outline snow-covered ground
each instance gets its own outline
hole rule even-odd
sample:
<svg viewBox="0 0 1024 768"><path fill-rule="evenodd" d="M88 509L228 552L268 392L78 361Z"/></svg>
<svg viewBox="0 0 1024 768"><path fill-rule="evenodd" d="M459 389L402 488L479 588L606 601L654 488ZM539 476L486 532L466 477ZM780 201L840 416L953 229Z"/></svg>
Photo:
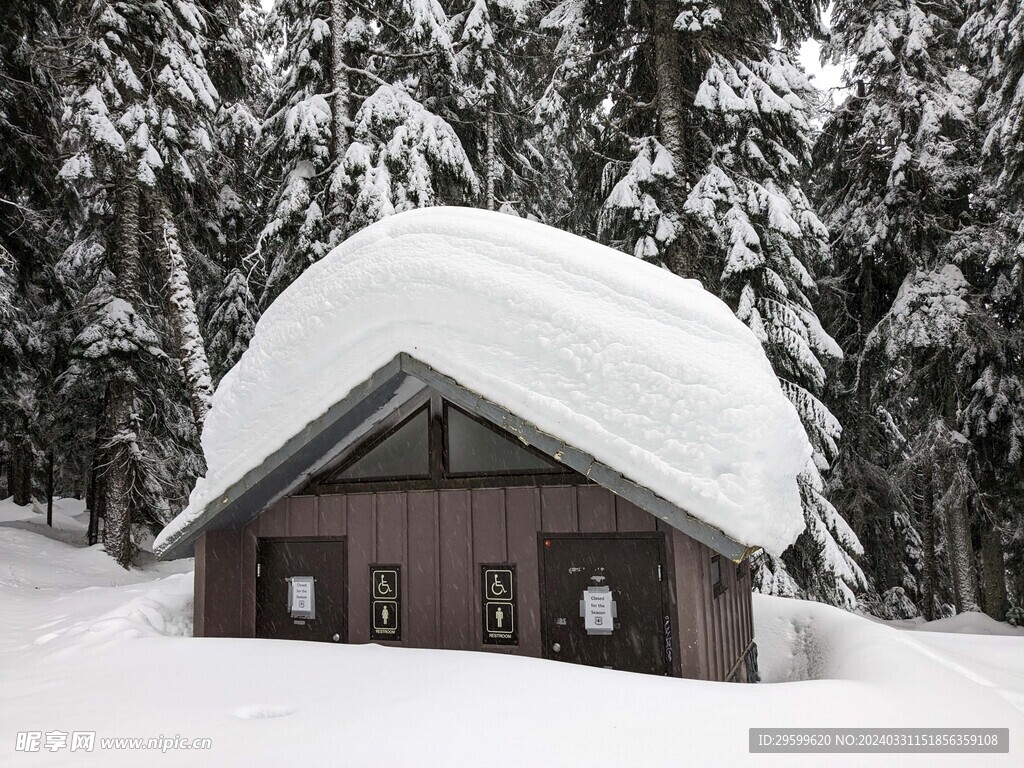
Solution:
<svg viewBox="0 0 1024 768"><path fill-rule="evenodd" d="M756 630L765 685L737 685L659 678L490 654L249 640L191 638L191 561L146 564L127 573L96 548L80 546L85 527L80 501L58 502L53 530L45 529L45 515L0 500L0 765L129 765L532 766L842 765L999 766L1024 764L1024 631L980 616L963 616L927 624L887 624L817 604L756 596ZM747 728L786 726L1009 727L1010 755L749 755ZM18 731L96 731L95 751L16 752ZM99 738L161 736L212 739L210 750L103 750Z"/></svg>

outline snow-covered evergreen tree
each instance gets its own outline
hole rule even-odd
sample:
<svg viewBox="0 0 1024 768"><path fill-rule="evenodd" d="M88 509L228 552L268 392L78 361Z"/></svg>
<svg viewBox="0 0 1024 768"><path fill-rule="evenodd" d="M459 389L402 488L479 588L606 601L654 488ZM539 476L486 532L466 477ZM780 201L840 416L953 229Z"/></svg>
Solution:
<svg viewBox="0 0 1024 768"><path fill-rule="evenodd" d="M270 22L278 35L280 50L276 68L281 73L263 130L269 137L267 174L278 179L268 221L259 239L267 267L266 288L260 302L266 305L301 272L349 234L382 217L407 208L467 201L477 190L476 178L454 129L438 113L442 100L450 98L459 76L448 16L436 0L412 0L402 3L351 4L337 0L285 0L276 6Z"/></svg>
<svg viewBox="0 0 1024 768"><path fill-rule="evenodd" d="M972 289L959 268L949 263L935 269L920 268L908 275L888 312L870 333L865 344L865 355L876 355L889 366L881 378L880 392L909 437L904 449L909 459L931 463L928 511L945 524L945 531L938 531L945 541L951 575L952 597L958 611L978 610L974 555L971 539L970 500L976 493L976 460L969 442L959 429L963 405L959 384L967 355L972 347ZM933 617L945 597L929 589L923 590L922 613ZM936 561L935 551L923 553L926 574ZM939 527L934 520L921 520L923 526Z"/></svg>
<svg viewBox="0 0 1024 768"><path fill-rule="evenodd" d="M195 358L186 366L184 383L153 368L166 359L157 327L181 341L192 357L200 351L197 316L191 303L182 299L185 282L176 279L167 318L151 314L152 294L164 293L164 285L146 286L145 256L158 260L166 279L183 270L167 260L179 253L171 206L187 207L193 186L208 183L206 160L212 149L211 122L220 98L206 70L206 19L194 2L162 2L133 5L93 0L74 30L78 73L68 98L66 145L69 156L59 174L86 203L87 213L79 238L92 241L98 228L109 244L102 249L108 260L89 296L90 315L75 340L73 360L65 377L65 392L74 392L76 385L104 383L103 503L106 522L103 540L108 552L126 567L133 555L132 522L162 522L170 513L168 493L181 496L199 467L194 456L195 425L183 431L174 391L203 386ZM161 247L144 247L146 226L151 227Z"/></svg>
<svg viewBox="0 0 1024 768"><path fill-rule="evenodd" d="M823 401L828 368L842 357L840 349L819 322L814 309L816 273L828 267L827 234L804 193L802 178L810 160L809 83L791 61L792 43L817 31L814 7L773 10L759 3L658 0L647 6L626 2L598 3L587 0L565 0L543 22L561 31L560 49L572 57L566 91L573 91L579 131L596 124L601 132L582 152L580 178L594 178L600 164L602 200L583 202L599 208L598 232L608 243L685 276L696 277L727 301L758 337L806 427L816 454L800 479L808 530L784 561L763 557L755 577L762 590L782 594L800 593L849 607L867 582L855 558L862 550L856 535L826 499L821 474L835 457L841 427ZM600 77L589 83L592 61ZM629 158L608 163L604 158L617 155Z"/></svg>
<svg viewBox="0 0 1024 768"><path fill-rule="evenodd" d="M863 572L854 558L863 552L858 537L826 498L820 473L828 470L838 451L840 424L823 402L828 368L843 357L839 346L823 328L811 303L817 292L814 274L828 267L827 234L803 191L800 174L811 158L807 112L808 82L782 52L770 51L761 60L720 58L709 67L694 102L706 112L702 132L715 140L708 168L690 189L683 211L702 225L694 237L719 248L719 291L762 343L786 393L800 415L816 453L800 479L808 530L789 554L787 566L807 595L852 608L856 593L867 587ZM765 559L774 580L778 578L778 565Z"/></svg>
<svg viewBox="0 0 1024 768"><path fill-rule="evenodd" d="M215 385L246 349L258 317L258 310L251 293L248 275L255 265L252 259L266 204L265 187L258 178L260 164L261 116L265 110L269 80L263 46L265 17L256 0L238 0L232 3L216 3L209 71L221 98L214 121L213 186L217 196L208 203L207 228L212 240L205 244L213 269L205 289L197 299L204 319L212 379Z"/></svg>
<svg viewBox="0 0 1024 768"><path fill-rule="evenodd" d="M453 2L452 22L456 29L455 44L460 83L451 107L452 124L480 181L480 205L489 209L553 222L571 194L564 148L552 136L550 123L537 117L538 108L544 109L544 89L553 71L549 40L534 31L542 4L513 0L465 0Z"/></svg>
<svg viewBox="0 0 1024 768"><path fill-rule="evenodd" d="M50 272L55 254L67 236L59 215L63 207L55 179L59 161L58 148L61 84L54 66L54 53L61 27L63 6L50 0L35 2L15 0L5 4L0 36L0 253L0 464L7 481L0 494L11 493L18 504L28 503L36 489L33 472L37 456L54 445L42 423L47 375L60 340L52 333L55 299Z"/></svg>
<svg viewBox="0 0 1024 768"><path fill-rule="evenodd" d="M331 44L333 31L341 28L346 36L365 25L360 18L332 17L333 5L325 0L284 0L275 5L268 23L271 50L279 46L272 69L277 75L270 85L272 98L263 129L265 162L260 175L276 184L267 220L258 240L266 266L266 305L311 263L325 255L331 243L341 239L341 228L333 230L324 215L329 175L338 158L331 156L335 141L343 145L349 133L335 138L329 93L347 104L348 70L344 60L338 68L331 65ZM333 81L336 74L342 77L340 84Z"/></svg>
<svg viewBox="0 0 1024 768"><path fill-rule="evenodd" d="M0 490L0 494L10 493L16 504L27 504L31 496L31 467L33 452L29 427L30 408L26 408L27 388L30 366L26 357L25 342L31 335L28 314L24 308L17 288L14 259L0 242L0 457L3 461L3 474L7 482Z"/></svg>
<svg viewBox="0 0 1024 768"><path fill-rule="evenodd" d="M350 222L356 230L396 212L455 201L442 193L449 188L464 188L476 192L476 177L457 135L448 123L428 110L403 89L382 84L365 100L356 117L352 141L346 153L342 180L353 201ZM380 141L381 136L392 137L387 141Z"/></svg>
<svg viewBox="0 0 1024 768"><path fill-rule="evenodd" d="M898 295L906 298L934 282L930 276L943 274L948 236L963 225L974 178L972 102L978 83L958 66L957 37L961 6L957 3L875 2L838 2L834 8L830 55L848 64L847 81L850 95L826 123L815 154L816 196L833 238L833 253L846 302L832 310L839 336L849 355L842 374L850 395L838 401L847 434L832 482L834 500L868 546L865 561L879 593L898 585L931 617L937 596L925 597L917 580L934 584L935 547L941 543L931 535L923 552L920 530L936 531L931 519L943 479L925 468L940 447L930 441L957 429L955 407L931 400L925 413L912 413L906 406L916 376L932 381L936 371L913 352L925 348L925 359L960 342L959 333L932 333L945 339L920 348L906 335L915 333L891 321ZM929 430L927 418L944 417L946 430ZM950 361L942 373L955 377L955 365Z"/></svg>
<svg viewBox="0 0 1024 768"><path fill-rule="evenodd" d="M999 620L1006 615L1008 601L1006 575L1010 573L1014 615L1024 616L1024 516L1020 502L1024 499L1024 335L1020 330L1024 322L1024 7L1008 0L983 0L974 7L961 32L982 85L979 94L979 120L982 137L982 179L971 199L978 224L964 232L955 244L954 256L981 294L978 303L983 320L970 355L970 394L963 416L965 434L969 436L977 452L979 494L975 502L982 549L984 610Z"/></svg>

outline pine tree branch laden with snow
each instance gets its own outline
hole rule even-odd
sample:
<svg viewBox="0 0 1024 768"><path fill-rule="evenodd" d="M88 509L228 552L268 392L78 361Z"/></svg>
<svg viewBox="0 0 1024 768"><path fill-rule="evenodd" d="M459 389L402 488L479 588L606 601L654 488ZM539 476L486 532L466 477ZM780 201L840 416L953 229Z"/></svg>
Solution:
<svg viewBox="0 0 1024 768"><path fill-rule="evenodd" d="M214 380L219 382L227 372L238 360L247 347L254 333L257 314L257 306L245 273L238 269L233 269L227 274L221 291L213 304L213 311L208 324L210 341L208 347Z"/></svg>
<svg viewBox="0 0 1024 768"><path fill-rule="evenodd" d="M414 208L442 204L446 201L448 191L465 189L474 195L478 189L477 178L455 132L447 122L427 110L401 89L381 85L363 104L356 116L352 143L345 158L344 181L350 190L353 201L352 223L357 229L394 213ZM379 142L376 137L391 137L387 142Z"/></svg>
<svg viewBox="0 0 1024 768"><path fill-rule="evenodd" d="M607 195L598 220L599 234L603 239L638 258L664 265L668 264L669 257L668 247L677 239L680 223L677 216L663 210L657 201L662 199L662 205L672 194L672 187L676 181L672 158L667 149L656 138L650 137L638 142L637 153L626 172L613 185Z"/></svg>

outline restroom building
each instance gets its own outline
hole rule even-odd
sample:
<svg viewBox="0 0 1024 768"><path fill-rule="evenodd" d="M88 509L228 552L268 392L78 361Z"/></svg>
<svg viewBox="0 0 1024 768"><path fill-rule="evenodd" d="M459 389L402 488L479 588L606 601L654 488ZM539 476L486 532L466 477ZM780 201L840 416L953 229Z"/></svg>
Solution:
<svg viewBox="0 0 1024 768"><path fill-rule="evenodd" d="M779 552L803 524L794 478L809 449L796 417L751 333L699 285L571 235L503 215L463 209L429 209L391 217L349 240L287 289L261 320L250 348L219 388L202 437L210 471L197 485L188 507L156 541L161 558L195 556L194 634L203 637L251 637L509 653L635 672L722 681L757 681L756 647L751 607L751 556L762 546Z"/></svg>

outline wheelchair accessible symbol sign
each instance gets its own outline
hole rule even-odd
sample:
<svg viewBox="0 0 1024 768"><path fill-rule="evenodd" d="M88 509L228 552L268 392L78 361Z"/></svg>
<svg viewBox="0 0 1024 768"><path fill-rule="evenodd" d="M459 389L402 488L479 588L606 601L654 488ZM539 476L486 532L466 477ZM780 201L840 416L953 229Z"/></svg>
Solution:
<svg viewBox="0 0 1024 768"><path fill-rule="evenodd" d="M371 640L401 640L400 573L400 566L394 566L371 566L371 587L372 591L371 608Z"/></svg>
<svg viewBox="0 0 1024 768"><path fill-rule="evenodd" d="M515 566L483 566L481 583L483 595L483 643L488 644L517 645Z"/></svg>
<svg viewBox="0 0 1024 768"><path fill-rule="evenodd" d="M492 600L509 601L513 599L513 571L510 569L495 569L491 570L485 570L485 581L487 593L487 599Z"/></svg>

